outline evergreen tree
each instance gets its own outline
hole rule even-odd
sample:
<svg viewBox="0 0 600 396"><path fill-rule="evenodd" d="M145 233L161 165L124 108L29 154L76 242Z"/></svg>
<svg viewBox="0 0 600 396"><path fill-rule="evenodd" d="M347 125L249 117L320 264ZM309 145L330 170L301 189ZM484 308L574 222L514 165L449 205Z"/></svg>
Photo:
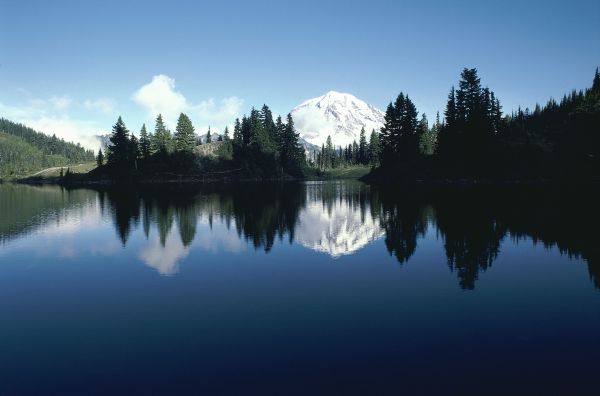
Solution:
<svg viewBox="0 0 600 396"><path fill-rule="evenodd" d="M419 135L417 130L418 122L417 118L418 114L415 106L408 96L406 96L401 92L394 103L389 103L384 119L384 126L381 131L382 161L383 165L387 166L391 166L401 160L416 158L419 154Z"/></svg>
<svg viewBox="0 0 600 396"><path fill-rule="evenodd" d="M229 133L228 126L226 126L224 131L223 138L224 141L229 141L230 139Z"/></svg>
<svg viewBox="0 0 600 396"><path fill-rule="evenodd" d="M145 124L143 124L143 125L140 132L140 137L139 142L141 157L145 159L149 158L151 153L150 141L150 137L147 132Z"/></svg>
<svg viewBox="0 0 600 396"><path fill-rule="evenodd" d="M296 176L298 176L302 174L305 161L305 156L304 151L299 142L299 134L296 132L293 119L290 113L287 116L287 121L282 131L281 140L281 163L285 172ZM277 122L273 124L274 131L278 131L282 124L281 117L277 117Z"/></svg>
<svg viewBox="0 0 600 396"><path fill-rule="evenodd" d="M482 88L480 79L477 74L477 70L464 68L462 72L458 90L452 89L449 95L446 110L446 123L440 130L436 152L446 159L451 161L455 165L467 166L472 170L478 171L482 169L484 164L490 162L490 151L492 147L492 142L500 128L501 114L501 107L499 101L491 90L487 88Z"/></svg>
<svg viewBox="0 0 600 396"><path fill-rule="evenodd" d="M130 139L130 152L129 157L130 161L134 162L138 159L141 158L141 152L140 148L139 141L136 136L132 133Z"/></svg>
<svg viewBox="0 0 600 396"><path fill-rule="evenodd" d="M178 120L176 128L175 137L175 149L179 152L192 153L195 147L196 139L193 126L191 121L189 117L183 113L181 113Z"/></svg>
<svg viewBox="0 0 600 396"><path fill-rule="evenodd" d="M209 126L206 138L206 142L207 144L212 142L211 131L210 126Z"/></svg>
<svg viewBox="0 0 600 396"><path fill-rule="evenodd" d="M419 139L419 149L422 154L429 155L433 154L433 143L431 140L431 135L428 122L427 116L423 113L420 121L417 127L417 132Z"/></svg>
<svg viewBox="0 0 600 396"><path fill-rule="evenodd" d="M103 166L104 162L104 157L103 153L101 149L99 149L96 161L97 162L97 166L99 167Z"/></svg>
<svg viewBox="0 0 600 396"><path fill-rule="evenodd" d="M380 156L380 140L379 136L375 130L373 129L370 136L369 145L369 163L373 166L379 166Z"/></svg>
<svg viewBox="0 0 600 396"><path fill-rule="evenodd" d="M358 156L358 163L364 165L368 163L368 150L365 131L364 127L362 127L360 133L359 141Z"/></svg>
<svg viewBox="0 0 600 396"><path fill-rule="evenodd" d="M162 155L166 154L170 152L171 140L171 134L168 130L165 125L161 114L159 114L156 119L155 131L151 143L153 153L158 153Z"/></svg>
<svg viewBox="0 0 600 396"><path fill-rule="evenodd" d="M129 132L120 116L112 129L112 133L110 139L111 144L108 148L108 164L115 167L122 168L128 167L131 159L131 153Z"/></svg>

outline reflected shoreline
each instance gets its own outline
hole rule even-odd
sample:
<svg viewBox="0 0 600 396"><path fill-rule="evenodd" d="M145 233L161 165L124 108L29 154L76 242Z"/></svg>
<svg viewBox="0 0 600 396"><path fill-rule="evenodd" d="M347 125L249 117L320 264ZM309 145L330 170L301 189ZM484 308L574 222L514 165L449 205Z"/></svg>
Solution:
<svg viewBox="0 0 600 396"><path fill-rule="evenodd" d="M329 182L245 183L233 185L216 184L197 186L151 186L136 188L68 189L57 187L36 187L16 185L2 185L0 241L3 245L50 225L64 220L86 207L97 207L102 218L110 218L122 247L127 245L133 230L141 229L148 241L152 230L156 229L157 239L151 246L152 252L141 253L141 259L164 276L178 273L177 261L185 257L197 235L198 221L206 222L212 231L214 222L234 232L239 239L268 254L278 240L296 243L334 258L353 254L378 239L383 238L386 249L401 265L408 263L419 248L418 242L430 228L442 239L449 269L456 274L460 288L467 290L474 289L480 274L490 268L500 253L503 241L509 239L514 243L528 239L547 248L556 246L561 254L587 261L590 278L596 288L600 289L600 257L594 227L600 220L600 212L597 205L600 195L597 189L542 187L418 187L410 189L377 188L355 181L333 181Z"/></svg>

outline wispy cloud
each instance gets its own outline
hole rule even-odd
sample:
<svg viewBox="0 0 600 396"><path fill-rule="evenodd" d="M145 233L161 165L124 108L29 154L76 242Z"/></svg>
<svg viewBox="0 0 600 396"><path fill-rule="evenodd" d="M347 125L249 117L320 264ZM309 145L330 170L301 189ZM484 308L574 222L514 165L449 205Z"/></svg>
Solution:
<svg viewBox="0 0 600 396"><path fill-rule="evenodd" d="M132 96L132 100L142 108L152 120L160 113L168 124L173 128L180 113L186 113L192 117L197 127L212 125L217 131L232 123L235 118L239 116L243 105L243 100L235 96L228 97L217 101L213 97L195 104L190 102L181 92L176 89L175 80L167 75L160 74L154 76L150 82L137 89Z"/></svg>

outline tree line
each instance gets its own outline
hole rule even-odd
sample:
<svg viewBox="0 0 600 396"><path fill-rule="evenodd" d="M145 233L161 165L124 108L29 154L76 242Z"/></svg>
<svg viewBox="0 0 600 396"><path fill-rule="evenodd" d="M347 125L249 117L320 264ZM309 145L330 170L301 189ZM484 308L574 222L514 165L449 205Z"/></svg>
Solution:
<svg viewBox="0 0 600 396"><path fill-rule="evenodd" d="M491 89L482 86L477 70L464 68L457 88L451 87L442 121L438 114L434 124L430 129L425 114L419 119L416 107L407 95L401 93L394 102L389 104L385 114L385 122L380 134L381 157L379 169L374 173L379 176L398 174L398 170L411 171L421 177L565 177L578 176L587 177L598 174L600 167L600 72L596 69L591 88L566 94L558 104L553 98L544 106L537 105L533 111L519 109L509 115L503 115L500 101Z"/></svg>
<svg viewBox="0 0 600 396"><path fill-rule="evenodd" d="M227 126L223 134L217 137L218 146L216 150L218 164L210 164L207 159L201 158L195 153L197 146L202 145L202 139L195 132L191 119L184 113L180 114L174 134L167 128L161 115L157 116L153 132L148 132L144 123L141 129L138 138L128 130L120 116L114 124L106 154L99 150L97 157L98 165L115 175L129 175L133 172L149 175L164 172L173 171L190 174L217 169L242 169L246 175L261 177L274 177L284 175L303 176L306 169L305 153L299 142L299 136L295 129L293 119L289 113L284 123L280 115L274 121L272 113L267 105L263 105L261 110L252 109L249 116L243 116L242 120L236 119L232 138ZM206 136L206 143L213 143L210 128Z"/></svg>

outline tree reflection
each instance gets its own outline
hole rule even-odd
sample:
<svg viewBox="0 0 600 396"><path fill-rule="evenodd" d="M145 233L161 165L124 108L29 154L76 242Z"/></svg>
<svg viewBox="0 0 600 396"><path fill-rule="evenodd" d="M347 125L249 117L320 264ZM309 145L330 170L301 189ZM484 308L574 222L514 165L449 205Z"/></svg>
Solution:
<svg viewBox="0 0 600 396"><path fill-rule="evenodd" d="M374 188L358 182L339 181L333 182L282 183L186 186L179 185L106 188L96 192L88 189L70 190L56 187L2 186L0 238L4 243L53 222L59 223L71 213L84 207L112 217L116 235L124 246L128 243L133 229L141 227L147 240L156 231L155 251L169 246L169 257L183 257L196 240L200 222L208 225L203 232L212 232L213 223L227 230L234 229L240 239L247 241L256 249L271 251L276 241L286 239L335 257L353 253L382 236L386 250L401 264L410 261L419 247L419 241L431 227L441 237L450 270L456 273L460 287L473 290L482 273L490 268L500 253L503 241L527 239L548 247L557 247L562 254L585 259L592 283L600 290L600 245L597 240L596 225L600 223L599 190L592 188L525 187L422 187ZM175 243L169 238L178 238L181 242Z"/></svg>
<svg viewBox="0 0 600 396"><path fill-rule="evenodd" d="M154 223L163 247L172 227L176 222L183 247L189 247L195 238L198 219L204 216L211 226L216 218L229 228L234 224L239 237L251 242L254 247L269 252L277 239L287 238L293 243L302 211L320 204L320 216L325 216L325 223L318 223L315 216L306 219L316 223L302 226L302 243L312 247L306 238L330 238L337 248L329 253L337 256L342 248L349 254L377 237L379 226L384 230L386 249L401 263L407 263L417 250L419 238L425 235L428 226L433 226L443 241L449 269L456 273L461 289L473 289L482 272L488 270L499 255L503 240L508 237L516 241L526 238L549 247L557 246L561 253L586 259L592 282L600 289L600 269L595 232L590 228L600 221L596 200L599 196L598 192L578 189L569 193L558 189L523 187L513 188L456 187L385 189L373 188L358 182L239 184L233 186L173 187L165 192L164 188L107 192L118 236L126 244L132 227L138 225L141 216L146 237ZM341 232L353 241L340 242L332 232ZM340 215L346 223L342 228L330 222L340 222ZM364 241L357 240L364 233L370 234Z"/></svg>

